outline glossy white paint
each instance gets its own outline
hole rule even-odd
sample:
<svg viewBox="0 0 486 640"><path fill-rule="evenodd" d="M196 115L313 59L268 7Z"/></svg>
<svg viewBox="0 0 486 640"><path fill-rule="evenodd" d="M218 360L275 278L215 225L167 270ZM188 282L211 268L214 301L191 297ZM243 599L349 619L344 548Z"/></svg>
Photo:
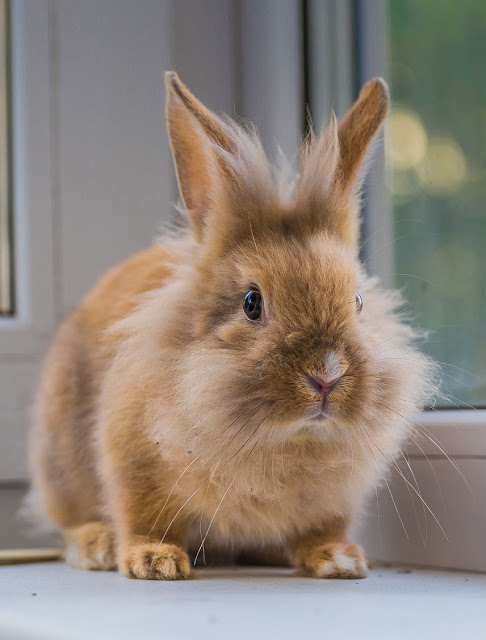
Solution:
<svg viewBox="0 0 486 640"><path fill-rule="evenodd" d="M315 638L333 638L369 640L424 638L428 640L455 640L462 637L477 640L484 638L484 609L486 597L486 576L460 573L394 569L375 569L367 580L321 580L295 577L288 570L243 568L230 570L212 569L201 570L196 580L174 583L130 580L115 573L84 572L71 569L62 564L2 567L0 586L0 637L18 639L101 639L166 638L172 640L195 639L227 640Z"/></svg>

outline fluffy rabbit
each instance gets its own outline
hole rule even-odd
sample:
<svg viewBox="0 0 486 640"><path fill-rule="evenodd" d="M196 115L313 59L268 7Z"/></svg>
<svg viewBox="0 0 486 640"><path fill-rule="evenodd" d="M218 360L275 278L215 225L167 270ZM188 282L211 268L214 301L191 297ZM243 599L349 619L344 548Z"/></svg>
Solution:
<svg viewBox="0 0 486 640"><path fill-rule="evenodd" d="M358 258L360 176L365 153L387 114L389 99L386 83L378 78L365 85L357 101L339 124L333 119L326 130L304 143L299 177L291 197L283 198L256 134L207 110L171 72L167 74L167 125L189 229L137 255L109 272L61 326L48 356L36 406L31 442L32 486L43 510L64 535L68 563L84 569L118 569L129 577L147 579L178 579L191 577L191 561L207 546L220 551L280 553L304 575L319 577L366 577L367 563L362 549L348 540L349 524L392 463L411 428L410 420L431 394L433 365L411 345L416 334L393 311L401 301L397 292L385 292L366 276Z"/></svg>

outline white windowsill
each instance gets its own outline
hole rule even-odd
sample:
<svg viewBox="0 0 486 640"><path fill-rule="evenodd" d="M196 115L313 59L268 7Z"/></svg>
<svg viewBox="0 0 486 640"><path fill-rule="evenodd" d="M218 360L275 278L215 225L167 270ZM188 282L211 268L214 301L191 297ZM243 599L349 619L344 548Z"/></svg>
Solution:
<svg viewBox="0 0 486 640"><path fill-rule="evenodd" d="M375 568L367 580L319 580L295 577L290 570L245 568L200 570L196 580L175 583L129 580L116 573L86 572L71 569L62 563L1 567L0 596L0 637L17 640L100 639L118 639L146 638L233 640L253 638L356 638L373 640L421 638L446 640L466 637L470 640L484 638L484 601L486 597L486 576L466 573L388 568Z"/></svg>
<svg viewBox="0 0 486 640"><path fill-rule="evenodd" d="M407 447L408 453L414 455L443 456L448 455L452 457L469 457L480 458L486 456L486 409L464 409L460 410L439 409L423 412L417 420L420 429L421 424L427 429L426 433L436 439L443 451L442 451L428 439L426 435L414 436L419 443L420 448L410 441Z"/></svg>

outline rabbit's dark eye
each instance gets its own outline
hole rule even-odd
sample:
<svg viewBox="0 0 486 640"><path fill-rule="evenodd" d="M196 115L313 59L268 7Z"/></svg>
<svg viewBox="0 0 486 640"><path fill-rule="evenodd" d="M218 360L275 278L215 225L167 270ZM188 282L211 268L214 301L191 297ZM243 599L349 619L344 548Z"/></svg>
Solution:
<svg viewBox="0 0 486 640"><path fill-rule="evenodd" d="M358 292L355 294L356 306L356 310L358 314L361 313L363 306L363 301L361 296Z"/></svg>
<svg viewBox="0 0 486 640"><path fill-rule="evenodd" d="M263 305L263 298L260 292L256 289L252 289L246 294L243 305L244 312L249 320L256 321L260 319L262 315Z"/></svg>

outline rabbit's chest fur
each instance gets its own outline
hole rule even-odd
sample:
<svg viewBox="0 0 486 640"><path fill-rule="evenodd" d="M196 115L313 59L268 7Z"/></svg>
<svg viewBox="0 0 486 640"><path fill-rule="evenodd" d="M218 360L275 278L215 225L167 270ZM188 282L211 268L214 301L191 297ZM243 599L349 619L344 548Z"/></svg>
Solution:
<svg viewBox="0 0 486 640"><path fill-rule="evenodd" d="M266 543L279 543L290 536L303 532L321 521L338 513L347 513L359 495L359 488L364 476L373 476L374 470L358 459L351 464L348 450L338 451L335 446L301 434L278 447L256 450L241 464L230 466L218 473L218 461L211 467L197 464L197 459L189 470L178 482L174 493L178 495L180 500L193 495L186 507L194 521L192 538L196 542L208 532L209 538L223 543L241 546ZM172 462L177 455L173 452L171 456Z"/></svg>

